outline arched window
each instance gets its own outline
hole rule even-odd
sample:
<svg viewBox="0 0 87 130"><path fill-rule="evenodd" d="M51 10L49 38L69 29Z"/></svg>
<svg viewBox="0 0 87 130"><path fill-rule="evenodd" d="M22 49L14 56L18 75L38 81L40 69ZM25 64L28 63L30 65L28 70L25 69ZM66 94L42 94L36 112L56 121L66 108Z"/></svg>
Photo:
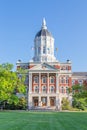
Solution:
<svg viewBox="0 0 87 130"><path fill-rule="evenodd" d="M50 77L50 83L54 83L54 77Z"/></svg>
<svg viewBox="0 0 87 130"><path fill-rule="evenodd" d="M39 92L39 87L37 86L35 86L34 92L37 93Z"/></svg>
<svg viewBox="0 0 87 130"><path fill-rule="evenodd" d="M42 86L42 92L45 93L47 92L47 87L46 86Z"/></svg>
<svg viewBox="0 0 87 130"><path fill-rule="evenodd" d="M46 83L46 77L42 77L42 83Z"/></svg>
<svg viewBox="0 0 87 130"><path fill-rule="evenodd" d="M64 83L64 77L61 77L61 83Z"/></svg>
<svg viewBox="0 0 87 130"><path fill-rule="evenodd" d="M34 79L34 83L38 83L39 81L38 80L38 76L35 76Z"/></svg>
<svg viewBox="0 0 87 130"><path fill-rule="evenodd" d="M50 92L53 93L55 92L54 86L51 86L50 88Z"/></svg>

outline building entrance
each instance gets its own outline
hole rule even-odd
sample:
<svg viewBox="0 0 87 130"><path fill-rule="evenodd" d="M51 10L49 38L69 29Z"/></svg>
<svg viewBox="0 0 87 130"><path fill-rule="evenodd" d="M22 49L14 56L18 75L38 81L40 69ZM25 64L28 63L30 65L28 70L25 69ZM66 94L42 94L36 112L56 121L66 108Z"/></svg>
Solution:
<svg viewBox="0 0 87 130"><path fill-rule="evenodd" d="M50 97L50 106L55 106L55 97Z"/></svg>
<svg viewBox="0 0 87 130"><path fill-rule="evenodd" d="M33 100L34 106L38 106L38 97L33 97Z"/></svg>
<svg viewBox="0 0 87 130"><path fill-rule="evenodd" d="M41 97L42 106L47 106L47 97Z"/></svg>

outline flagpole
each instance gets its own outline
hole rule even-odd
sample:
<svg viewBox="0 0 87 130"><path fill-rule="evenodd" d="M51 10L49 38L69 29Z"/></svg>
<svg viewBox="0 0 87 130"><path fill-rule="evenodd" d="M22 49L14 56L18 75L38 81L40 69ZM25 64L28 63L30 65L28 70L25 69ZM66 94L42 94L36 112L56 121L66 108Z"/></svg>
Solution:
<svg viewBox="0 0 87 130"><path fill-rule="evenodd" d="M56 53L56 60L58 57L58 48L55 49Z"/></svg>

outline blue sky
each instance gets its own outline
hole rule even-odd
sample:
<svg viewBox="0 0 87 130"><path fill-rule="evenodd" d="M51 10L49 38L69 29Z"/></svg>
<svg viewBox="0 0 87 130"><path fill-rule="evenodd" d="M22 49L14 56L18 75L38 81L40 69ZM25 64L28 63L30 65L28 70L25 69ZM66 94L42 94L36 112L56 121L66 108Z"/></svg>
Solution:
<svg viewBox="0 0 87 130"><path fill-rule="evenodd" d="M58 55L57 57L60 62L66 62L67 59L70 59L72 62L72 70L75 71L87 71L87 0L0 0L0 64L8 62L14 64L14 66L16 66L16 62L19 58L20 59L24 62L28 62L33 56L33 52L31 49L34 43L34 39L35 35L41 28L42 18L45 17L47 24L48 30L51 32L55 39L55 48L58 47Z"/></svg>

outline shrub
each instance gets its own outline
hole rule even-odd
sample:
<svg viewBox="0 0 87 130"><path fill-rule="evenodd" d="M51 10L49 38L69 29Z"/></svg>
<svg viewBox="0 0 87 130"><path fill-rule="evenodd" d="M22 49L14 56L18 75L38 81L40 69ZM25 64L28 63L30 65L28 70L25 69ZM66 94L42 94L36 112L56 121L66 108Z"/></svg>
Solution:
<svg viewBox="0 0 87 130"><path fill-rule="evenodd" d="M63 98L62 101L62 110L70 110L71 107L70 104L69 100L67 98Z"/></svg>
<svg viewBox="0 0 87 130"><path fill-rule="evenodd" d="M86 100L85 98L78 98L80 99L74 98L73 102L72 103L73 107L76 108L83 110L87 109L86 108L86 103L87 105Z"/></svg>

